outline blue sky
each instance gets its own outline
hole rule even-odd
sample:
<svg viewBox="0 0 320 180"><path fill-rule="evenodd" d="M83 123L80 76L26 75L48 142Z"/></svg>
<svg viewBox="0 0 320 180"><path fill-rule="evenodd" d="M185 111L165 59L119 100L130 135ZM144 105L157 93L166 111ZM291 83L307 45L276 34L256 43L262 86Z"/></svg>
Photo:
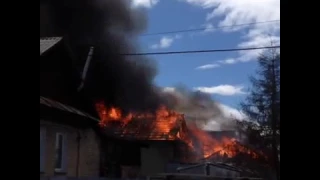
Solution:
<svg viewBox="0 0 320 180"><path fill-rule="evenodd" d="M274 45L280 44L280 38L279 34L280 28L279 22L273 22L239 27L215 29L216 27L250 23L262 22L274 20L280 20L280 0L181 0L132 0L132 4L133 8L142 8L146 9L148 17L148 27L144 33L153 33L188 29L193 28L208 28L202 31L174 34L143 36L139 38L141 47L143 52L179 51L190 50L215 49L247 47L257 47ZM158 64L159 73L155 80L158 85L164 87L171 87L179 84L183 84L190 89L197 89L212 94L213 98L221 103L226 111L234 113L240 101L244 99L246 95L246 91L250 84L248 80L248 76L254 74L257 67L256 58L262 50L253 50L255 51L190 54L164 55L151 56Z"/></svg>

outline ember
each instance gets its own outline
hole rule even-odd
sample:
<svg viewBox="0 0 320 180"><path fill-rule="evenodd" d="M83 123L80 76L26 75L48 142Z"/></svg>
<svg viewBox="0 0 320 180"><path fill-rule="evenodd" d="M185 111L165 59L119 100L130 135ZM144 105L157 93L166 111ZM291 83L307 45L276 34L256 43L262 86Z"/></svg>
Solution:
<svg viewBox="0 0 320 180"><path fill-rule="evenodd" d="M238 144L235 139L227 137L222 137L221 139L217 139L203 130L199 128L194 124L186 124L184 117L184 115L171 110L164 106L161 106L154 114L150 113L136 113L132 112L125 114L118 108L114 107L107 108L102 101L96 104L96 108L100 116L100 126L103 128L110 128L114 134L120 137L132 137L138 140L167 140L171 141L178 140L183 142L188 145L188 151L193 152L196 154L192 161L218 156L226 156L230 159L240 152L249 154L252 158L257 158L258 154ZM201 147L195 147L197 143Z"/></svg>

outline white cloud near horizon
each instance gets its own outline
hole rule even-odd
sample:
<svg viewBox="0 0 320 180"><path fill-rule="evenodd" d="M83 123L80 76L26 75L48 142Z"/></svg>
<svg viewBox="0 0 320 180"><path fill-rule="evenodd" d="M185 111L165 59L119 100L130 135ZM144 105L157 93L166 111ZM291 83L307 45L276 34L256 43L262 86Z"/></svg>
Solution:
<svg viewBox="0 0 320 180"><path fill-rule="evenodd" d="M140 7L147 8L151 8L156 5L159 1L160 0L131 0L131 5L135 8Z"/></svg>
<svg viewBox="0 0 320 180"><path fill-rule="evenodd" d="M181 35L178 35L170 37L168 36L163 36L159 41L159 42L154 44L149 47L152 49L163 49L168 48L172 45L175 40L182 38L182 36Z"/></svg>
<svg viewBox="0 0 320 180"><path fill-rule="evenodd" d="M211 94L215 94L225 96L227 96L242 95L247 93L243 91L244 87L245 86L236 86L230 85L224 84L226 85L222 85L207 87L195 87L194 90L197 90L201 92Z"/></svg>

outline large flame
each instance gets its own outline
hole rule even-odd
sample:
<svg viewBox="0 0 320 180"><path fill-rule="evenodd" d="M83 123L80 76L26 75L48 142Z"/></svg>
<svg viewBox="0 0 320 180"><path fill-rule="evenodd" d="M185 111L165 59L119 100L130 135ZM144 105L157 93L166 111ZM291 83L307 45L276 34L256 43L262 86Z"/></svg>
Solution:
<svg viewBox="0 0 320 180"><path fill-rule="evenodd" d="M197 152L202 152L197 154L201 157L196 157L196 159L201 159L210 157L215 155L222 156L233 157L239 152L250 154L254 159L259 155L241 146L237 145L235 139L227 137L223 137L219 139L213 137L205 131L199 128L193 124L189 124L187 127L183 115L174 111L170 110L166 107L162 106L154 113L137 113L131 112L124 115L120 108L113 107L107 108L102 101L96 104L96 108L99 114L101 120L99 124L102 127L112 127L116 125L123 129L123 133L129 133L137 130L129 128L128 124L133 123L134 125L134 121L144 121L149 120L149 122L152 122L152 126L146 127L150 129L151 133L149 131L148 139L153 140L179 140L185 142L188 146L190 151ZM199 147L194 147L197 142ZM186 127L182 128L184 124Z"/></svg>
<svg viewBox="0 0 320 180"><path fill-rule="evenodd" d="M245 153L249 155L253 158L257 158L258 154L250 149L239 144L237 142L235 138L226 137L222 137L220 140L216 139L206 132L197 127L196 125L192 124L193 125L189 125L189 129L191 132L196 138L199 143L200 141L200 146L201 150L203 153L203 157L206 158L216 155L223 156L227 156L225 157L231 158L235 156L239 153Z"/></svg>

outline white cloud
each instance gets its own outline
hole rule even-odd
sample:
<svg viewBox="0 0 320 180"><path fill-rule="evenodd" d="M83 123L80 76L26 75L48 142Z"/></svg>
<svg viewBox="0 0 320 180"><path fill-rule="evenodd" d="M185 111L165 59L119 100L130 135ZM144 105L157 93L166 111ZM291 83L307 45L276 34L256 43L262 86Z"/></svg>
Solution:
<svg viewBox="0 0 320 180"><path fill-rule="evenodd" d="M233 64L237 62L237 59L232 58L228 58L228 59L217 61L218 63L207 64L199 66L194 69L199 70L205 70L221 67L220 63L221 64Z"/></svg>
<svg viewBox="0 0 320 180"><path fill-rule="evenodd" d="M131 3L133 7L139 7L150 8L156 5L159 1L160 0L131 0Z"/></svg>
<svg viewBox="0 0 320 180"><path fill-rule="evenodd" d="M165 92L174 92L175 90L175 88L173 87L164 87L162 90Z"/></svg>
<svg viewBox="0 0 320 180"><path fill-rule="evenodd" d="M214 64L208 64L200 66L195 68L197 70L204 70L216 68L220 67L220 65L218 64L212 63Z"/></svg>
<svg viewBox="0 0 320 180"><path fill-rule="evenodd" d="M212 23L207 23L203 26L205 27L204 32L213 32L214 31L214 27Z"/></svg>
<svg viewBox="0 0 320 180"><path fill-rule="evenodd" d="M218 62L222 64L232 64L236 63L236 59L233 58L229 58L224 60L218 61Z"/></svg>
<svg viewBox="0 0 320 180"><path fill-rule="evenodd" d="M216 94L224 96L231 96L236 95L245 94L247 93L243 91L243 88L245 87L241 86L225 85L218 85L220 86L203 87L197 87L193 89L206 93L212 94Z"/></svg>
<svg viewBox="0 0 320 180"><path fill-rule="evenodd" d="M280 20L280 0L180 0L188 3L202 8L212 10L206 17L207 23L213 22L217 18L223 18L218 24L218 26L231 26L235 24L242 24L259 22L263 22L273 20ZM244 41L237 46L242 47L253 47L270 46L271 42L269 41L274 41L274 45L280 45L280 27L279 22L277 23L271 22L273 23L258 23L254 25L250 26L240 26L226 29L222 29L226 32L242 30L244 28L248 28L248 33L243 36ZM238 57L234 58L234 62L225 64L230 64L238 62L245 62L255 60L259 54L263 52L263 50L255 50L251 51L245 51L239 52Z"/></svg>
<svg viewBox="0 0 320 180"><path fill-rule="evenodd" d="M247 41L243 42L238 45L238 47L243 48L257 47L266 46L271 46L280 45L280 37L276 36L275 36L260 34L261 35L256 35L251 38ZM259 50L245 51L239 52L239 57L236 58L236 61L243 62L254 60L265 50L261 49Z"/></svg>
<svg viewBox="0 0 320 180"><path fill-rule="evenodd" d="M165 36L161 38L159 42L150 46L151 49L164 49L169 47L173 44L174 40L180 39L183 37L180 35L176 35L172 37L169 37Z"/></svg>

